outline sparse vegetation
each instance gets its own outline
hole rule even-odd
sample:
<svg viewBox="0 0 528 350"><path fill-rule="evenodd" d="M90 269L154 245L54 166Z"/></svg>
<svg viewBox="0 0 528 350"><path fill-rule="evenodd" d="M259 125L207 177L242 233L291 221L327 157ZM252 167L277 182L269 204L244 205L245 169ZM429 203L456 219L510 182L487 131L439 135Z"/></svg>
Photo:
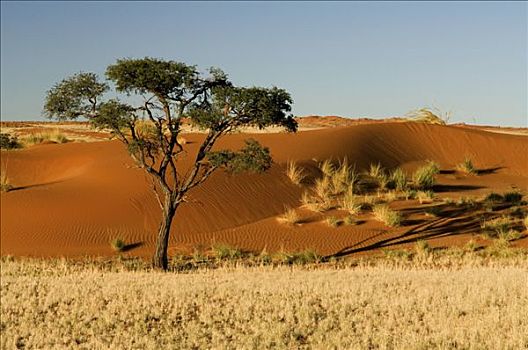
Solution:
<svg viewBox="0 0 528 350"><path fill-rule="evenodd" d="M277 216L277 220L281 223L283 223L291 225L295 225L301 222L301 218L297 212L294 208L286 207L284 213L278 217Z"/></svg>
<svg viewBox="0 0 528 350"><path fill-rule="evenodd" d="M218 243L220 244L215 244L212 246L212 250L214 254L215 257L221 260L230 259L238 259L242 257L242 253L239 249L232 246L228 244Z"/></svg>
<svg viewBox="0 0 528 350"><path fill-rule="evenodd" d="M373 178L377 179L381 176L384 175L384 170L381 164L382 163L375 163L377 164L371 163L369 168L368 175Z"/></svg>
<svg viewBox="0 0 528 350"><path fill-rule="evenodd" d="M505 203L508 203L516 205L520 203L521 202L523 197L522 193L521 193L517 191L510 191L512 192L507 192L503 194L503 199Z"/></svg>
<svg viewBox="0 0 528 350"><path fill-rule="evenodd" d="M382 222L386 225L391 227L395 227L401 225L402 217L400 213L391 209L388 205L384 204L380 204L373 207L373 214L377 220Z"/></svg>
<svg viewBox="0 0 528 350"><path fill-rule="evenodd" d="M407 179L406 175L402 169L400 168L396 168L391 174L390 178L394 188L399 191L403 191L407 190Z"/></svg>
<svg viewBox="0 0 528 350"><path fill-rule="evenodd" d="M414 172L413 176L413 180L414 186L418 189L429 189L433 187L435 183L435 177L439 172L439 167L437 163L430 161L427 164L419 168Z"/></svg>
<svg viewBox="0 0 528 350"><path fill-rule="evenodd" d="M0 169L0 191L3 192L7 192L14 188L12 184L11 184L7 175L7 171L4 169Z"/></svg>
<svg viewBox="0 0 528 350"><path fill-rule="evenodd" d="M427 203L431 203L434 199L434 193L432 190L428 190L426 191L419 191L417 192L415 197L418 199L420 204Z"/></svg>
<svg viewBox="0 0 528 350"><path fill-rule="evenodd" d="M347 215L343 220L343 224L347 226L354 225L358 225L359 223L359 221L352 215Z"/></svg>
<svg viewBox="0 0 528 350"><path fill-rule="evenodd" d="M443 113L437 108L432 109L430 108L419 108L421 109L412 110L406 114L408 121L428 123L431 124L446 125L449 121L451 117L451 112L447 112Z"/></svg>
<svg viewBox="0 0 528 350"><path fill-rule="evenodd" d="M354 215L358 214L361 210L361 204L357 197L351 192L353 191L347 191L344 195L342 199L341 205L342 209L346 210L350 213L348 214Z"/></svg>
<svg viewBox="0 0 528 350"><path fill-rule="evenodd" d="M457 165L456 168L457 170L466 174L467 175L475 175L477 174L477 170L474 166L472 161L471 158L467 157L466 157L463 162Z"/></svg>
<svg viewBox="0 0 528 350"><path fill-rule="evenodd" d="M325 221L328 226L333 227L338 227L341 223L341 221L337 218L334 216L328 216Z"/></svg>
<svg viewBox="0 0 528 350"><path fill-rule="evenodd" d="M123 239L119 238L114 238L110 243L111 246L114 251L118 252L122 252L124 249L126 245L125 241Z"/></svg>
<svg viewBox="0 0 528 350"><path fill-rule="evenodd" d="M301 168L293 161L287 163L287 167L286 172L287 175L291 181L293 183L297 185L301 185L306 176L302 168Z"/></svg>
<svg viewBox="0 0 528 350"><path fill-rule="evenodd" d="M32 133L23 137L21 140L26 145L33 145L40 144L46 142L65 143L70 141L64 134L60 132L57 128L56 130L45 132Z"/></svg>

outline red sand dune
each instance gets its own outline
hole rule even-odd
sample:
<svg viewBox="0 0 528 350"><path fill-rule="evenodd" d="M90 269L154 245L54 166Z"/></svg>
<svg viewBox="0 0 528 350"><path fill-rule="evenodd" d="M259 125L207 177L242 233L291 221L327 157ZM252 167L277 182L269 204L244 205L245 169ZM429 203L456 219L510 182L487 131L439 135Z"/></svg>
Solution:
<svg viewBox="0 0 528 350"><path fill-rule="evenodd" d="M345 157L360 170L377 161L387 168L399 166L410 172L427 159L436 160L444 170L452 169L468 155L478 168L490 170L481 176L460 176L445 174L439 176L440 195L454 198L483 195L492 191L505 191L515 187L525 192L528 188L528 137L491 133L484 131L415 123L383 123L334 128L289 134L236 134L227 136L219 142L218 148L238 148L245 138L251 137L270 147L275 163L271 170L264 174L229 175L222 172L215 173L206 183L189 194L188 201L177 210L171 241L171 252L218 243L227 243L251 250L295 250L311 248L323 254L358 252L381 246L398 247L419 237L428 238L435 247L466 242L479 226L479 219L470 213L429 220L414 210L417 206L416 201L398 202L391 204L406 212L407 223L399 229L390 229L373 220L368 212L360 217L366 222L357 226L330 228L322 222L323 215L301 210L306 221L296 228L279 224L275 219L287 206L298 207L303 189L291 183L284 173L285 163L292 159L307 167L314 167L317 162L328 158L339 159ZM7 161L9 179L17 189L1 195L1 254L54 256L113 255L108 241L121 236L128 243L138 245L128 253L148 257L152 252L160 209L150 188L150 180L141 169L136 168L121 144L117 141L105 142L46 145L2 153L2 165ZM203 135L186 135L188 155L180 163L185 167L193 156ZM515 243L528 247L528 238ZM324 215L343 215L338 210Z"/></svg>

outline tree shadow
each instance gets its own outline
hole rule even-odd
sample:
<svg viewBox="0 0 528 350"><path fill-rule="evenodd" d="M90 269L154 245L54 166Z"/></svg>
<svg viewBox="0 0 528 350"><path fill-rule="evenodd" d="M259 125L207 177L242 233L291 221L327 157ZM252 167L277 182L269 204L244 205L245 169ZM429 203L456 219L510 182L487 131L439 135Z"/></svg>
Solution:
<svg viewBox="0 0 528 350"><path fill-rule="evenodd" d="M476 173L479 175L491 174L496 172L496 171L505 168L503 167L496 167L492 168L480 169L476 170Z"/></svg>
<svg viewBox="0 0 528 350"><path fill-rule="evenodd" d="M442 185L438 184L433 186L433 191L439 193L448 192L467 191L480 189L485 188L484 186L470 185Z"/></svg>
<svg viewBox="0 0 528 350"><path fill-rule="evenodd" d="M448 216L439 218L431 221L425 221L399 235L378 241L366 246L360 246L365 242L379 237L382 233L379 233L355 244L349 247L343 249L330 257L345 257L360 252L370 251L402 244L411 243L420 240L459 235L478 231L480 227L480 218L470 214L463 217L457 217L458 210Z"/></svg>
<svg viewBox="0 0 528 350"><path fill-rule="evenodd" d="M64 180L57 180L59 181L54 181L45 183L37 184L22 186L14 186L13 188L9 189L9 192L19 191L22 190L34 188L42 187L50 185L58 184L66 181Z"/></svg>

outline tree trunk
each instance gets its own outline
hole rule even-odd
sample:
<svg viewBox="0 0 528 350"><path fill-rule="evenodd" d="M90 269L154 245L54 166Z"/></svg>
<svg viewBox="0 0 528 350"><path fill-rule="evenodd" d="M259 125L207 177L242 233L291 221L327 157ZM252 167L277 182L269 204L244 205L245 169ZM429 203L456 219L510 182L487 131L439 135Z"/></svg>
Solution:
<svg viewBox="0 0 528 350"><path fill-rule="evenodd" d="M156 243L156 250L153 259L153 268L167 270L168 266L168 259L167 255L168 245L170 234L171 225L178 205L174 203L170 203L170 200L165 202L165 207L163 211L163 215L158 232Z"/></svg>

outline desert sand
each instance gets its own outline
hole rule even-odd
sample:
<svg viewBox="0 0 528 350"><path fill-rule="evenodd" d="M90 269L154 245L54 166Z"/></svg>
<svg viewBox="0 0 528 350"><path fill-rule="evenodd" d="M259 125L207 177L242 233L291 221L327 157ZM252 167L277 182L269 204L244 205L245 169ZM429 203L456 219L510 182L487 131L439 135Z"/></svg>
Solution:
<svg viewBox="0 0 528 350"><path fill-rule="evenodd" d="M231 175L221 171L214 174L207 182L190 193L186 202L178 209L172 229L169 255L188 251L216 243L225 243L250 251L291 251L312 249L323 255L342 255L371 253L383 248L399 248L413 244L418 239L427 239L433 248L463 244L472 238L479 240L480 212L476 210L461 211L454 206L444 205L442 217L425 217L416 200L402 200L391 203L391 207L401 210L405 217L403 226L390 229L372 218L372 213L366 211L358 217L363 223L356 226L329 227L323 221L327 215L341 216L345 213L337 210L322 214L299 209L303 217L302 225L288 226L276 221L286 206L301 208L300 198L306 187L293 184L285 174L286 163L293 160L315 176L317 164L326 159L340 160L345 157L361 171L377 161L389 169L400 166L409 174L428 159L440 163L441 171L434 190L439 198L482 197L492 192L519 190L525 194L528 189L528 140L526 136L496 133L470 128L399 122L387 122L335 127L288 134L284 133L232 134L218 142L216 149L242 147L244 139L253 138L270 148L275 163L267 173ZM121 144L115 141L37 145L26 149L2 152L2 164L7 164L7 172L14 189L1 195L1 255L77 257L115 254L108 243L119 236L130 245L127 254L149 258L153 251L160 210L151 188L151 182L143 170L136 167ZM185 147L186 153L180 160L183 168L189 165L204 134L188 133ZM462 162L468 155L481 173L477 176L467 176L454 171L456 164ZM528 247L528 237L513 242L515 246Z"/></svg>

